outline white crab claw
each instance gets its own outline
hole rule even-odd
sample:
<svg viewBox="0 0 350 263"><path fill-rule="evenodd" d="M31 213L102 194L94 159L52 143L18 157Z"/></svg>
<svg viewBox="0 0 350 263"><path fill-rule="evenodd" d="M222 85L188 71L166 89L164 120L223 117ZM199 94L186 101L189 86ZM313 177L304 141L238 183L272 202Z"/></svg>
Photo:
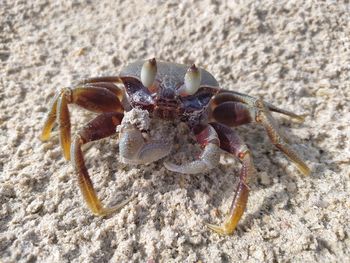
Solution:
<svg viewBox="0 0 350 263"><path fill-rule="evenodd" d="M220 158L220 153L221 151L219 146L213 143L209 143L205 148L200 157L200 158L194 161L185 164L177 165L172 163L166 162L163 163L166 168L167 169L171 171L180 173L185 174L196 174L200 173L207 172L214 168L218 165Z"/></svg>
<svg viewBox="0 0 350 263"><path fill-rule="evenodd" d="M144 86L148 88L150 88L152 85L155 79L157 71L157 66L156 59L154 58L145 62L142 67L141 72L141 81Z"/></svg>
<svg viewBox="0 0 350 263"><path fill-rule="evenodd" d="M198 90L200 86L201 80L201 73L199 69L193 64L187 71L184 78L184 84L178 91L179 94L183 96L186 96L195 94Z"/></svg>
<svg viewBox="0 0 350 263"><path fill-rule="evenodd" d="M209 170L208 166L203 162L198 160L187 164L179 165L173 164L175 163L165 162L163 164L167 170L171 170L169 171L185 174L197 174L201 172L205 172Z"/></svg>

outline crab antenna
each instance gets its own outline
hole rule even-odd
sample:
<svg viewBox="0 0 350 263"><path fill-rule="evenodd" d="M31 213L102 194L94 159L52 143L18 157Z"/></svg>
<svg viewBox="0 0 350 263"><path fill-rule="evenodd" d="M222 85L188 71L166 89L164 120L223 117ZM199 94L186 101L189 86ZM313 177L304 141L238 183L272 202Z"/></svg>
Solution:
<svg viewBox="0 0 350 263"><path fill-rule="evenodd" d="M141 81L144 86L148 88L150 88L154 82L157 71L157 66L156 59L154 58L145 62L142 67L141 72Z"/></svg>
<svg viewBox="0 0 350 263"><path fill-rule="evenodd" d="M201 73L199 69L193 64L187 71L184 78L184 86L181 87L179 91L180 93L180 95L191 95L195 94L198 90L200 86L201 80Z"/></svg>

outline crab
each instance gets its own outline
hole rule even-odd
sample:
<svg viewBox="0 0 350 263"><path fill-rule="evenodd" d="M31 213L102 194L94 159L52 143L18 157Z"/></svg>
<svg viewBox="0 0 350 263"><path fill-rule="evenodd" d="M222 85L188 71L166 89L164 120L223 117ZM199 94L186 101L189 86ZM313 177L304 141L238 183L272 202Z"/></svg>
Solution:
<svg viewBox="0 0 350 263"><path fill-rule="evenodd" d="M57 91L52 100L41 134L41 140L45 141L49 139L51 131L56 120L58 124L60 143L64 157L72 162L83 198L93 214L104 216L119 210L129 202L130 198L112 207L105 207L98 197L85 164L82 149L84 144L115 135L119 135L119 154L123 163L134 164L146 164L160 160L171 152L172 144L164 141L168 134L152 138L149 128L152 120L162 120L182 122L186 124L203 151L195 161L179 165L164 161L164 166L171 171L184 174L206 173L218 165L221 152L228 152L238 159L241 164L239 180L233 200L226 219L221 226L205 223L209 228L220 234L232 234L245 210L250 189L248 185L249 181L256 172L253 162L251 151L232 128L244 124L255 123L263 126L272 143L288 157L304 175L310 174L310 170L304 161L289 145L287 140L279 130L278 125L270 112L275 112L286 115L298 121L303 121L305 117L277 107L261 99L234 91L221 89L216 79L206 69L176 63L157 61L153 59L136 61L123 68L118 76L108 76L85 79L74 86ZM75 104L85 109L99 114L71 139L71 129L68 104ZM136 122L125 116L132 113L137 115Z"/></svg>

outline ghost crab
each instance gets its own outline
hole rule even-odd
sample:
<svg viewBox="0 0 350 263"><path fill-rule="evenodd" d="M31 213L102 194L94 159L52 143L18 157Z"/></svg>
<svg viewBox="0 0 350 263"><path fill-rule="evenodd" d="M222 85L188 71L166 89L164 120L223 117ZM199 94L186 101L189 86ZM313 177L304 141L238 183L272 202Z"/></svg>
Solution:
<svg viewBox="0 0 350 263"><path fill-rule="evenodd" d="M79 187L87 204L93 214L103 216L109 214L123 207L130 199L110 208L104 207L96 194L85 164L81 148L84 144L114 135L119 132L119 145L121 160L126 163L139 164L154 162L168 155L171 149L171 144L149 137L148 125L141 122L133 123L129 120L123 119L124 113L133 109L146 113L144 120L146 124L149 118L157 118L169 120L177 120L186 123L195 136L203 151L197 160L186 164L176 165L172 163L164 163L165 167L170 170L178 173L191 174L207 172L218 164L221 150L233 154L241 163L239 181L228 216L222 226L207 224L210 229L222 234L231 234L236 227L246 207L249 191L248 182L255 172L251 153L248 148L231 127L255 122L263 126L273 144L279 149L295 164L302 174L308 175L311 171L301 158L290 147L280 132L271 112L275 112L286 115L299 121L303 121L303 116L298 115L251 96L219 88L219 84L209 72L194 65L190 67L180 64L165 62L158 62L153 59L145 61L137 61L126 66L118 76L90 78L82 81L72 88L65 88L57 92L53 98L41 135L43 141L48 140L56 119L59 127L59 137L64 157L72 162L78 178ZM71 141L70 120L68 104L75 104L89 110L100 114L86 125Z"/></svg>

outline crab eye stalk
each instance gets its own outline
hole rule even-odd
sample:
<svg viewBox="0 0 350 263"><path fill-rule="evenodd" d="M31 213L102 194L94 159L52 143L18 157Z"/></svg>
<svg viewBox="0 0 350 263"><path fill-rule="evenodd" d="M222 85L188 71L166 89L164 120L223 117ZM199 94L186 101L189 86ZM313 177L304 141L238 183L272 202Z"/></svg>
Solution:
<svg viewBox="0 0 350 263"><path fill-rule="evenodd" d="M154 58L145 62L142 67L141 72L141 81L143 85L147 88L150 88L154 82L156 76L157 70L157 66L156 59Z"/></svg>
<svg viewBox="0 0 350 263"><path fill-rule="evenodd" d="M179 88L178 93L182 96L187 96L195 94L198 90L200 86L201 80L201 73L199 69L193 64L187 71L184 78L184 84L183 86Z"/></svg>

